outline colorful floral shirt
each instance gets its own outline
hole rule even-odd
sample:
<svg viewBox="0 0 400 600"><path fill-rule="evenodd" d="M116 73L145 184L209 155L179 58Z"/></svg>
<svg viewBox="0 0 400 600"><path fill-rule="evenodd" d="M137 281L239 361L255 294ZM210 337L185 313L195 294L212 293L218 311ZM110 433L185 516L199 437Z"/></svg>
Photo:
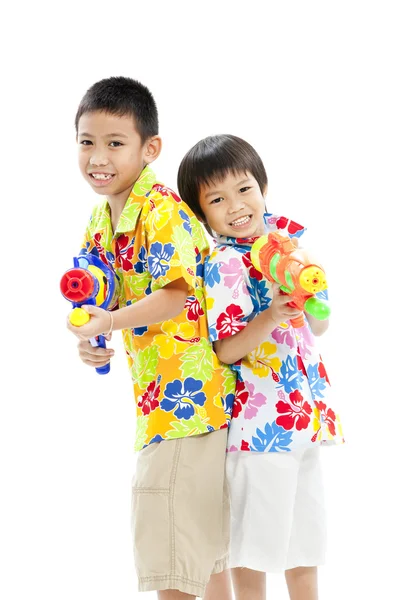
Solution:
<svg viewBox="0 0 400 600"><path fill-rule="evenodd" d="M109 205L106 199L94 208L86 233L82 253L93 253L114 269L119 282L119 308L135 303L183 276L189 286L188 297L183 312L175 318L149 326L123 330L123 338L133 382L137 408L136 451L153 442L201 434L226 427L229 421L234 398L235 376L227 366L218 361L208 337L203 286L204 259L208 253L208 243L202 227L187 205L172 191L156 181L155 175L150 168L146 167L132 189L114 234L112 230Z"/></svg>
<svg viewBox="0 0 400 600"><path fill-rule="evenodd" d="M228 451L283 452L323 443L339 443L343 441L340 420L330 404L330 383L323 363L315 344L315 340L308 323L300 329L293 329L289 321L280 324L259 346L232 366L237 373L237 384L228 444ZM270 306L272 294L268 281L253 266L250 259L251 246L254 240L243 240L219 236L215 250L206 262L205 281L210 339L216 341L240 332L255 317ZM285 218L267 214L265 218L265 233L277 230L290 237L300 237L305 231L303 227ZM327 292L321 292L319 296L327 299Z"/></svg>

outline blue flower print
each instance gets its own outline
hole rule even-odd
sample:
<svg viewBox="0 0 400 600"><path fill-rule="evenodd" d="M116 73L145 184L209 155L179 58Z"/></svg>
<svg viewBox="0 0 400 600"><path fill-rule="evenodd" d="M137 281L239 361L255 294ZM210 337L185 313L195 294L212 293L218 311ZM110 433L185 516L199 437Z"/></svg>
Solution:
<svg viewBox="0 0 400 600"><path fill-rule="evenodd" d="M137 261L134 265L134 269L136 273L140 274L144 273L147 269L146 261L147 262L146 250L144 246L142 246L139 252L137 257Z"/></svg>
<svg viewBox="0 0 400 600"><path fill-rule="evenodd" d="M329 299L328 294L328 290L326 289L322 291L321 291L316 294L316 297L322 300L328 301Z"/></svg>
<svg viewBox="0 0 400 600"><path fill-rule="evenodd" d="M272 424L268 423L265 425L264 432L257 428L256 432L258 437L253 436L252 439L253 446L249 449L254 452L286 452L291 450L287 447L292 443L292 432L284 429L276 424L276 420Z"/></svg>
<svg viewBox="0 0 400 600"><path fill-rule="evenodd" d="M280 383L277 387L283 387L285 392L289 393L297 389L301 390L301 385L304 378L303 374L299 371L298 367L297 356L292 357L288 356L287 360L282 362L282 365L280 371Z"/></svg>
<svg viewBox="0 0 400 600"><path fill-rule="evenodd" d="M188 215L185 211L181 210L179 210L179 214L183 220L183 227L191 236L192 234L192 229L190 223L190 219Z"/></svg>
<svg viewBox="0 0 400 600"><path fill-rule="evenodd" d="M326 387L326 381L325 377L321 378L319 374L318 363L314 365L309 365L307 369L307 375L309 384L313 399L320 398L324 399L324 391Z"/></svg>
<svg viewBox="0 0 400 600"><path fill-rule="evenodd" d="M172 382L168 383L165 389L164 397L160 404L160 408L168 412L173 411L175 416L180 419L190 419L195 413L193 404L203 406L206 400L205 392L201 392L203 385L202 381L189 377L182 381L177 379Z"/></svg>
<svg viewBox="0 0 400 600"><path fill-rule="evenodd" d="M174 253L175 249L171 243L163 244L159 242L156 242L151 245L150 249L150 253L148 259L148 264L150 273L154 279L164 276L169 269L169 263Z"/></svg>
<svg viewBox="0 0 400 600"><path fill-rule="evenodd" d="M205 284L211 288L216 284L220 283L221 277L219 270L221 263L210 263L208 259L206 259L204 273L204 278Z"/></svg>

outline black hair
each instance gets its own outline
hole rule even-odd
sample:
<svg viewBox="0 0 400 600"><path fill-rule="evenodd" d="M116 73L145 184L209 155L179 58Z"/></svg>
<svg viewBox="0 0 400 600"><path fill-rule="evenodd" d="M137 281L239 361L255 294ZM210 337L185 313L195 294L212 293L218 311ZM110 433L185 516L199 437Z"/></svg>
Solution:
<svg viewBox="0 0 400 600"><path fill-rule="evenodd" d="M258 182L261 192L264 193L268 183L267 175L261 158L251 145L242 139L232 135L223 134L207 137L200 141L187 152L179 167L177 179L179 194L195 214L204 220L205 218L200 206L199 199L200 185L214 183L216 179L224 178L229 173L239 174L243 172L250 173Z"/></svg>
<svg viewBox="0 0 400 600"><path fill-rule="evenodd" d="M97 111L101 111L120 116L131 116L134 120L137 130L143 143L149 138L158 134L158 113L155 101L151 93L148 88L139 82L130 78L120 76L101 80L91 86L87 91L81 101L76 114L75 121L75 127L77 132L80 118L83 114Z"/></svg>

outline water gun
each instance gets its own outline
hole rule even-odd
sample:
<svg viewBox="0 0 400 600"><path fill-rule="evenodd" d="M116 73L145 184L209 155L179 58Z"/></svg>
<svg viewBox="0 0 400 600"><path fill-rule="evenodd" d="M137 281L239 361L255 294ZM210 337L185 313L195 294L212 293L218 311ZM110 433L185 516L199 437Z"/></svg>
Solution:
<svg viewBox="0 0 400 600"><path fill-rule="evenodd" d="M78 327L83 325L90 320L90 315L80 306L84 305L94 305L106 310L111 310L117 304L118 290L117 280L114 271L97 257L91 254L86 254L73 259L74 267L65 272L60 282L60 289L63 296L72 303L73 309L69 316L71 324ZM89 340L93 347L106 347L104 336L100 335L95 338ZM110 362L102 367L96 368L97 373L102 374L107 374L110 370Z"/></svg>
<svg viewBox="0 0 400 600"><path fill-rule="evenodd" d="M311 262L306 252L302 249L297 248L289 238L278 233L274 232L260 237L252 246L251 255L251 260L256 269L271 283L278 283L282 292L290 295L293 299L289 306L305 311L319 320L324 320L328 318L330 313L330 308L325 302L314 295L327 288L325 273L319 264ZM304 327L304 314L290 321L294 328Z"/></svg>

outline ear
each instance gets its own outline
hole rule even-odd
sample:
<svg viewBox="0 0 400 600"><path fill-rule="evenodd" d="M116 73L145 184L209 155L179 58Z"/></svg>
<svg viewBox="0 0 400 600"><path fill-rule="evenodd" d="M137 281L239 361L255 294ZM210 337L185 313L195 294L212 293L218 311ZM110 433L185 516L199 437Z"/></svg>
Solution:
<svg viewBox="0 0 400 600"><path fill-rule="evenodd" d="M160 136L155 136L146 141L145 146L144 159L147 164L151 163L158 158L162 148L162 141Z"/></svg>
<svg viewBox="0 0 400 600"><path fill-rule="evenodd" d="M266 197L268 190L268 185L266 184L262 192L263 197L266 198Z"/></svg>

